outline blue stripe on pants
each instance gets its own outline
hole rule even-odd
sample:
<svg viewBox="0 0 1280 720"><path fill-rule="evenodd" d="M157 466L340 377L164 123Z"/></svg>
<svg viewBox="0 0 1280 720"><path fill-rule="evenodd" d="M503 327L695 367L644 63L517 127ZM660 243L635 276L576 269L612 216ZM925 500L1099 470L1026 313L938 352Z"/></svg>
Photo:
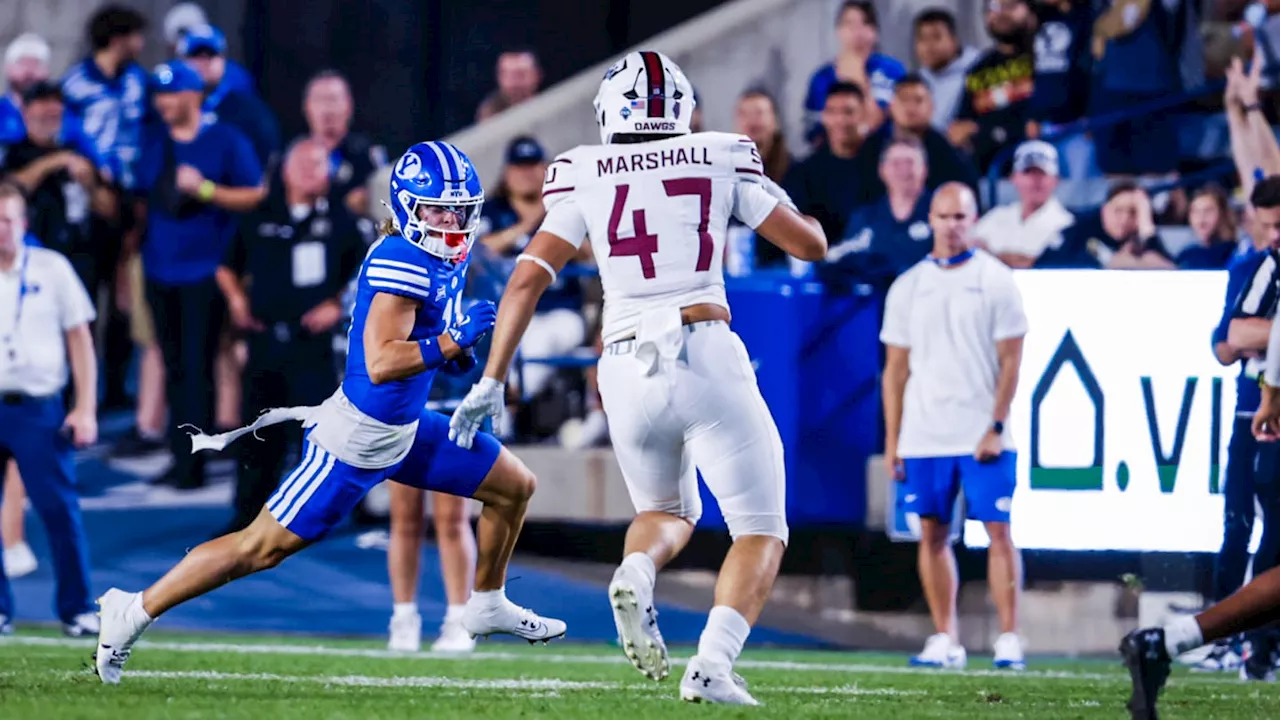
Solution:
<svg viewBox="0 0 1280 720"><path fill-rule="evenodd" d="M0 404L0 469L10 456L16 459L30 502L44 525L53 557L56 578L55 611L62 622L70 622L76 615L90 611L88 544L81 516L76 480L73 449L69 440L60 434L64 414L62 397L58 396L37 400L27 400L15 405ZM0 615L14 616L13 598L10 586L0 566Z"/></svg>

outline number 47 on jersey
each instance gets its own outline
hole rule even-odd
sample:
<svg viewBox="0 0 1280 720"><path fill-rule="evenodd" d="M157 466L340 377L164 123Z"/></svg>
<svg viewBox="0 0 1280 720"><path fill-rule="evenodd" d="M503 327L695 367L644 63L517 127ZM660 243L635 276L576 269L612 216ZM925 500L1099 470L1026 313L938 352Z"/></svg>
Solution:
<svg viewBox="0 0 1280 720"><path fill-rule="evenodd" d="M635 234L629 237L620 237L618 232L630 191L630 184L621 184L616 187L613 205L608 227L608 240L610 247L610 257L629 256L638 256L644 278L651 279L656 277L653 255L658 252L659 236L648 232L644 208L632 209L632 224ZM706 176L663 180L662 184L667 197L695 196L699 199L700 219L698 227L699 251L695 269L701 273L710 269L714 251L714 242L708 230L712 197L712 180Z"/></svg>

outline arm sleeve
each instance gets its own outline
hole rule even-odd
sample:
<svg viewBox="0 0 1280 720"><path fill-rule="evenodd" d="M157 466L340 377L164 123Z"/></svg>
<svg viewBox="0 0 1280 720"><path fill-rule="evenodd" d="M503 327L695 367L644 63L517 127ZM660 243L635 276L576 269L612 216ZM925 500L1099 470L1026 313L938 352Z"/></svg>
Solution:
<svg viewBox="0 0 1280 720"><path fill-rule="evenodd" d="M578 249L587 236L587 224L584 216L574 197L576 174L572 158L567 153L559 156L548 166L543 187L543 203L547 214L538 230L558 236Z"/></svg>
<svg viewBox="0 0 1280 720"><path fill-rule="evenodd" d="M893 282L886 296L883 322L879 338L883 344L910 349L908 329L909 308L911 288L914 284L915 275L908 273L901 276Z"/></svg>
<svg viewBox="0 0 1280 720"><path fill-rule="evenodd" d="M59 254L55 258L57 265L57 273L60 277L58 284L60 321L62 330L67 331L82 325L93 322L96 318L96 311L83 284L66 258Z"/></svg>
<svg viewBox="0 0 1280 720"><path fill-rule="evenodd" d="M962 93L959 107L956 114L956 120L969 120L973 121L977 119L977 116L973 101L973 96L967 86L967 78L967 73L965 77L966 85Z"/></svg>
<svg viewBox="0 0 1280 720"><path fill-rule="evenodd" d="M996 342L1025 336L1028 331L1028 323L1024 310L1021 296L1011 271L1001 267L994 295L994 311L993 338Z"/></svg>

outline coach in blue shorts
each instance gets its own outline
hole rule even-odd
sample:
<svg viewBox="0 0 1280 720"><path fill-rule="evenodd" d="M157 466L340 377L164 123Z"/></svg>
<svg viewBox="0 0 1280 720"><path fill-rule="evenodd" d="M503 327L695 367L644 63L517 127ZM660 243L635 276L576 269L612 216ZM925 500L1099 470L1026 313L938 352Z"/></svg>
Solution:
<svg viewBox="0 0 1280 720"><path fill-rule="evenodd" d="M969 518L985 522L990 541L988 577L1002 630L994 645L996 668L1024 668L1023 648L1016 631L1016 609L1020 577L1020 559L1010 534L1010 510L1016 482L1016 459L1006 424L1014 394L1027 322L1011 270L994 257L969 245L977 204L970 189L955 182L940 187L932 200L929 219L934 239L932 253L898 278L888 292L881 338L887 348L883 387L886 432L885 453L892 476L906 484L899 491L908 511L920 517L919 572L936 631L911 664L934 667L964 667L967 654L958 640L955 610L957 588L955 560L948 538L953 510L958 495L962 491Z"/></svg>

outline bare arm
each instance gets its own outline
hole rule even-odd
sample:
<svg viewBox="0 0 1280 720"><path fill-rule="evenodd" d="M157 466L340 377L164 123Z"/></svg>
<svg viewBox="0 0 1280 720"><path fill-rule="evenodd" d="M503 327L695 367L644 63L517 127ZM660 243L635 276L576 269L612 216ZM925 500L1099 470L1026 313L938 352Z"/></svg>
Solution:
<svg viewBox="0 0 1280 720"><path fill-rule="evenodd" d="M74 383L75 396L74 411L96 417L97 407L98 372L97 361L93 345L93 340L88 324L82 324L66 331L65 336L68 358Z"/></svg>
<svg viewBox="0 0 1280 720"><path fill-rule="evenodd" d="M897 460L897 449L900 432L905 386L909 376L909 348L886 345L886 364L882 376L882 398L885 421L885 456L893 461Z"/></svg>
<svg viewBox="0 0 1280 720"><path fill-rule="evenodd" d="M413 330L419 302L409 298L387 293L376 293L368 311L363 339L367 372L373 384L382 384L410 377L428 369L419 343L408 339ZM445 361L452 360L461 354L461 349L446 332L435 339Z"/></svg>
<svg viewBox="0 0 1280 720"><path fill-rule="evenodd" d="M552 276L537 262L517 262L500 302L484 376L501 382L506 378L517 347L534 313L538 300L552 281ZM542 260L558 273L579 251L570 242L551 233L543 231L537 233L523 253Z"/></svg>
<svg viewBox="0 0 1280 720"><path fill-rule="evenodd" d="M227 211L241 213L249 212L258 206L266 195L266 188L261 186L255 187L231 187L219 185L215 185L214 192L209 202Z"/></svg>
<svg viewBox="0 0 1280 720"><path fill-rule="evenodd" d="M1261 351L1267 349L1272 325L1272 321L1262 318L1236 318L1231 321L1228 327L1227 344L1234 350L1238 352L1247 351Z"/></svg>
<svg viewBox="0 0 1280 720"><path fill-rule="evenodd" d="M993 421L1006 422L1011 411L1012 402L1016 392L1023 347L1023 337L1017 337L998 341L996 346L999 369L993 413Z"/></svg>
<svg viewBox="0 0 1280 720"><path fill-rule="evenodd" d="M217 285L226 299L230 301L244 294L242 285L240 279L233 270L225 266L221 266L216 269L215 280Z"/></svg>
<svg viewBox="0 0 1280 720"><path fill-rule="evenodd" d="M758 234L793 257L803 261L816 262L825 258L827 250L827 240L820 224L814 218L803 215L783 205L779 204L755 230Z"/></svg>
<svg viewBox="0 0 1280 720"><path fill-rule="evenodd" d="M59 151L36 160L20 170L14 171L9 174L11 180L22 187L25 192L30 193L38 186L52 173L64 168L68 161L69 151Z"/></svg>
<svg viewBox="0 0 1280 720"><path fill-rule="evenodd" d="M1228 366L1239 360L1241 356L1231 345L1229 342L1214 343L1214 356L1222 366Z"/></svg>

